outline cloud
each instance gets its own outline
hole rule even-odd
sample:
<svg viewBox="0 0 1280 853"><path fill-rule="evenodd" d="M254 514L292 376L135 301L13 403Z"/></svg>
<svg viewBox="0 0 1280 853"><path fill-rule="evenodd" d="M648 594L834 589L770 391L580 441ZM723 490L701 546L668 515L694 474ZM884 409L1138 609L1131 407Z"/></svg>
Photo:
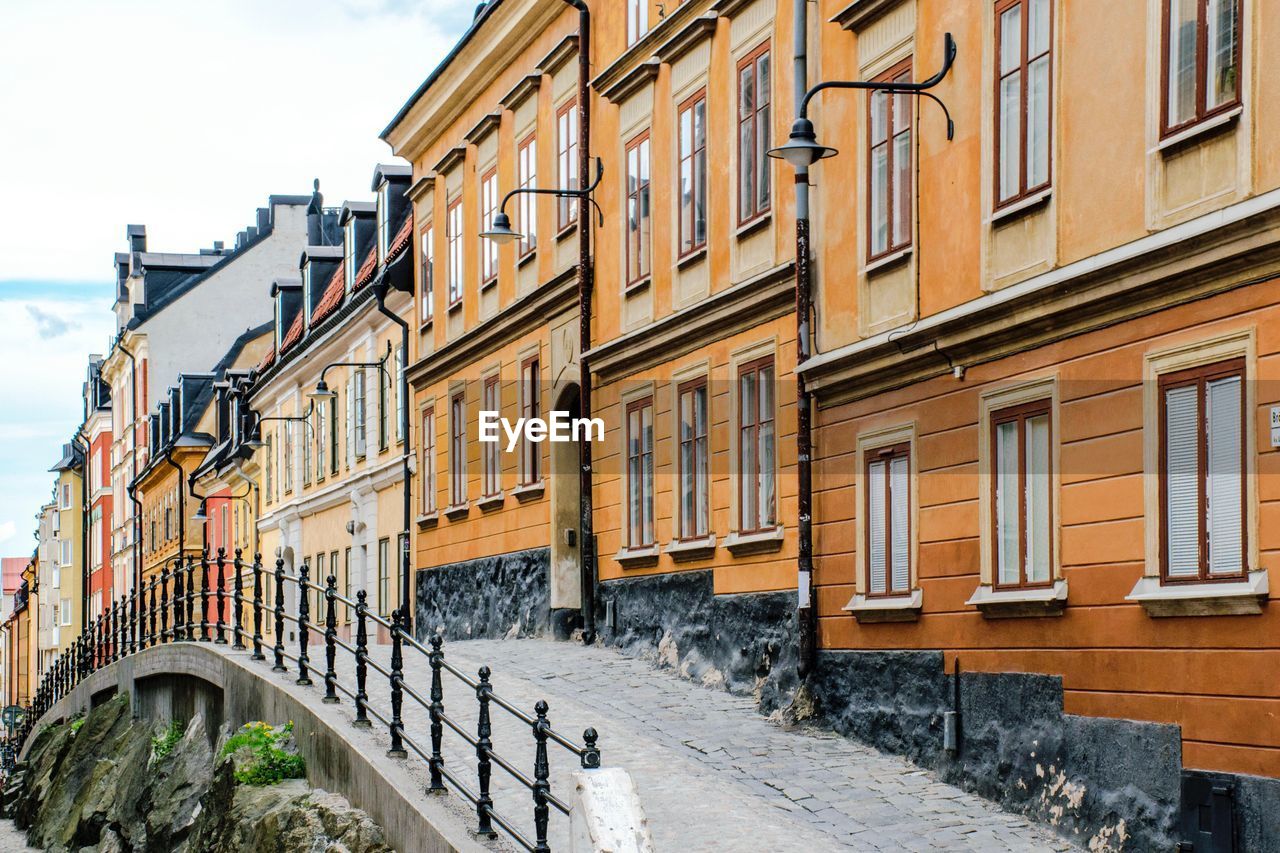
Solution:
<svg viewBox="0 0 1280 853"><path fill-rule="evenodd" d="M54 338L63 335L78 326L74 323L52 313L47 312L33 305L27 305L26 309L39 334L45 338Z"/></svg>
<svg viewBox="0 0 1280 853"><path fill-rule="evenodd" d="M0 522L0 547L9 542L15 535L17 531L15 523L11 521Z"/></svg>

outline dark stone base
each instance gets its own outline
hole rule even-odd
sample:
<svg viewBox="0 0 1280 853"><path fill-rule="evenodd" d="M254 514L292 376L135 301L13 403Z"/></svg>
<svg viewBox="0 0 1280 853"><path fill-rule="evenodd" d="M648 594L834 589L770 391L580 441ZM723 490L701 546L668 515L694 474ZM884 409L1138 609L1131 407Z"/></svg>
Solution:
<svg viewBox="0 0 1280 853"><path fill-rule="evenodd" d="M637 577L600 583L597 601L598 642L616 647L631 656L656 657L658 665L674 667L684 676L711 686L722 686L734 693L754 695L765 714L787 706L798 686L794 592L714 595L710 569Z"/></svg>
<svg viewBox="0 0 1280 853"><path fill-rule="evenodd" d="M559 608L550 609L549 617L551 636L558 641L565 641L572 638L574 631L582 629L581 609Z"/></svg>
<svg viewBox="0 0 1280 853"><path fill-rule="evenodd" d="M467 639L541 636L549 632L549 548L539 548L425 569L417 571L415 632L420 642L439 630L446 639Z"/></svg>

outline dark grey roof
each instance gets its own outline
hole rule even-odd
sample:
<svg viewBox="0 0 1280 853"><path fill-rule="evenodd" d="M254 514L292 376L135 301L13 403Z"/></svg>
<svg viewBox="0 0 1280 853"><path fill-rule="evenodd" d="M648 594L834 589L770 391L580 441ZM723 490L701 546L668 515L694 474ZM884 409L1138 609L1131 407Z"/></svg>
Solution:
<svg viewBox="0 0 1280 853"><path fill-rule="evenodd" d="M375 165L371 188L375 192L384 180L401 179L407 180L412 178L412 166L400 164L380 164Z"/></svg>

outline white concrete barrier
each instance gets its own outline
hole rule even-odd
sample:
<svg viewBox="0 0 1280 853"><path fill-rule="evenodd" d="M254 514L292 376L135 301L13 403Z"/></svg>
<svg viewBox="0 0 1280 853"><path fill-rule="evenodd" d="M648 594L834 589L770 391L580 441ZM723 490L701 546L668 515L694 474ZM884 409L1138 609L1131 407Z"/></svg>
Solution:
<svg viewBox="0 0 1280 853"><path fill-rule="evenodd" d="M620 768L605 768L574 773L575 791L570 813L571 853L654 853L655 848L646 817L630 773Z"/></svg>

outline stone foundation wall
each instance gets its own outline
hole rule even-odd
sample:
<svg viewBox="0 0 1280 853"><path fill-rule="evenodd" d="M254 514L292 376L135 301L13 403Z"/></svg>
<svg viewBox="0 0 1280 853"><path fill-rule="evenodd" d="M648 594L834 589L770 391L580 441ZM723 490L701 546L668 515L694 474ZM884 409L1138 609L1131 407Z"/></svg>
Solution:
<svg viewBox="0 0 1280 853"><path fill-rule="evenodd" d="M420 641L440 629L446 639L465 639L542 636L548 633L550 621L549 576L550 552L548 548L539 548L419 570L417 575L415 630Z"/></svg>
<svg viewBox="0 0 1280 853"><path fill-rule="evenodd" d="M597 626L599 642L615 647L628 655L654 658L659 665L677 669L682 676L737 693L755 696L763 712L770 713L788 705L798 684L794 592L714 595L711 570L653 575L602 582L597 595Z"/></svg>

